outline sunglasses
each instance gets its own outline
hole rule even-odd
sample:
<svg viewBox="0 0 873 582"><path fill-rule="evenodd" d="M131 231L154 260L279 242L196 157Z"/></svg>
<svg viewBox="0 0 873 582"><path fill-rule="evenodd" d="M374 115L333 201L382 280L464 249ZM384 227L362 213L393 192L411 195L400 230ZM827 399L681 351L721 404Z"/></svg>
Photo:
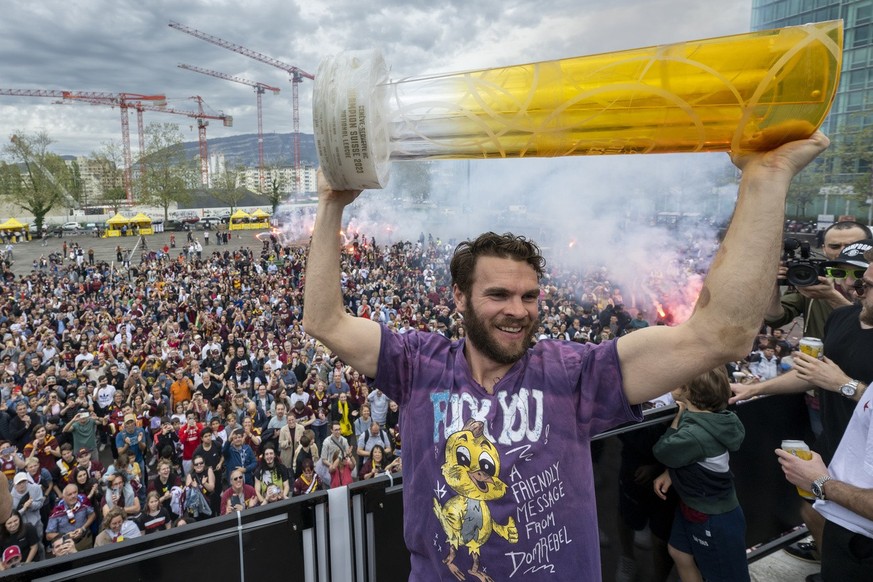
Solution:
<svg viewBox="0 0 873 582"><path fill-rule="evenodd" d="M825 267L825 275L834 279L843 279L848 276L860 280L863 276L866 270L867 269L847 269L832 267Z"/></svg>
<svg viewBox="0 0 873 582"><path fill-rule="evenodd" d="M238 481L243 480L243 477L241 476L237 476L232 478L232 481Z"/></svg>

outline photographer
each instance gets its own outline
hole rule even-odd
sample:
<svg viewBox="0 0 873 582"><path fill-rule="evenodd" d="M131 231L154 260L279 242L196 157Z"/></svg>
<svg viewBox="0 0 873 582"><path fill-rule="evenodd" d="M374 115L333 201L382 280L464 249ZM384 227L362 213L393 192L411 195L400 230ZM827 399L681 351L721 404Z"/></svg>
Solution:
<svg viewBox="0 0 873 582"><path fill-rule="evenodd" d="M786 325L799 316L803 317L802 336L823 339L825 323L834 308L851 305L851 301L847 297L851 295L849 286L844 284L844 280L820 276L817 284L792 288L781 296L778 279L775 285L770 304L765 313L765 323L774 329ZM871 231L866 225L850 221L841 221L833 224L826 229L823 236L823 254L827 261L835 261L846 246L860 240L873 238ZM820 401L818 391L807 392L806 400L812 432L818 437L822 431L822 416L820 410ZM817 560L815 544L801 542L792 545L785 551L794 556L806 560ZM804 509L802 515L805 521L818 519L813 511ZM786 275L786 266L780 264L779 279Z"/></svg>
<svg viewBox="0 0 873 582"><path fill-rule="evenodd" d="M775 282L774 292L769 306L765 314L765 323L774 328L782 327L802 315L804 321L803 336L815 337L820 339L823 335L824 324L829 314L834 308L852 304L845 296L851 290L842 287L832 279L820 275L818 284L793 288L780 296L779 281ZM824 233L823 254L828 261L835 261L847 245L865 239L873 238L869 227L856 222L844 221L832 224ZM785 277L786 266L780 265L779 278Z"/></svg>
<svg viewBox="0 0 873 582"><path fill-rule="evenodd" d="M853 296L860 297L860 302L832 310L821 330L823 345L823 358L819 359L800 352L794 355L794 369L772 380L752 385L732 384L735 396L730 403L760 395L800 393L817 387L821 400L821 431L813 448L829 462L841 440L854 408L854 404L863 392L869 379L873 377L873 362L869 357L873 344L873 338L869 331L873 326L873 294L867 292L866 285L873 273L868 267L873 255L873 240L865 240L846 245L835 261L829 261L824 265L836 278L838 274L847 289L854 289ZM800 542L786 548L786 553L807 561L817 561L824 521L807 503L801 506L801 516L817 543ZM857 287L852 286L856 281L862 284Z"/></svg>

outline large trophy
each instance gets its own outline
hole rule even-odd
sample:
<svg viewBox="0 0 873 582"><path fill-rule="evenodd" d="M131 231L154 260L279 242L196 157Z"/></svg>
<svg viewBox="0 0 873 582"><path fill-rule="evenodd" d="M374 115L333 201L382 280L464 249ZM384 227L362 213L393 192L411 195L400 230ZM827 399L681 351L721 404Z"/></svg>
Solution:
<svg viewBox="0 0 873 582"><path fill-rule="evenodd" d="M382 188L386 185L391 160L535 157L639 153L670 153L765 150L812 134L822 123L835 96L841 65L843 33L841 20L598 55L483 70L389 81L386 65L378 51L345 52L322 62L317 71L314 98L314 126L318 153L325 176L334 189Z"/></svg>

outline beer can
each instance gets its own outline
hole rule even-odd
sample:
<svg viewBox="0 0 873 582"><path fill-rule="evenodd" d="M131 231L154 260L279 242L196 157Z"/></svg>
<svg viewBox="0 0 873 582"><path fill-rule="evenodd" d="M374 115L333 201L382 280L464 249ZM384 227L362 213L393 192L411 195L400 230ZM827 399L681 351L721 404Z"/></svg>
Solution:
<svg viewBox="0 0 873 582"><path fill-rule="evenodd" d="M815 358L821 358L823 355L823 344L820 339L812 337L803 337L799 343L799 347L800 351Z"/></svg>
<svg viewBox="0 0 873 582"><path fill-rule="evenodd" d="M794 455L804 460L812 460L812 453L808 445L803 440L783 440L781 444L781 449ZM796 487L798 494L805 499L816 499L813 493L800 487Z"/></svg>

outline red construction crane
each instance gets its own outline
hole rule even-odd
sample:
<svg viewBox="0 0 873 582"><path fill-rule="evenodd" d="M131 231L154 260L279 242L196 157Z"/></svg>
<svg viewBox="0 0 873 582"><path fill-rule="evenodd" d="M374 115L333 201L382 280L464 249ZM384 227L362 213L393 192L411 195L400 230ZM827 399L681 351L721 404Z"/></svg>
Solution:
<svg viewBox="0 0 873 582"><path fill-rule="evenodd" d="M167 107L152 106L140 103L136 105L137 111L146 110L181 115L197 119L199 144L201 182L203 186L208 186L208 156L206 134L206 129L209 119L217 120L221 120L225 127L233 127L233 117L220 112L214 115L205 113L203 107L203 99L199 96L194 96L189 98L195 100L198 105L198 111L188 111L175 109Z"/></svg>
<svg viewBox="0 0 873 582"><path fill-rule="evenodd" d="M198 38L288 72L291 76L292 89L294 164L298 193L302 190L302 171L300 153L299 113L298 90L298 85L306 78L314 81L315 76L295 66L283 62L258 52L222 39L170 20L169 26Z"/></svg>
<svg viewBox="0 0 873 582"><path fill-rule="evenodd" d="M197 119L200 161L201 184L208 187L208 153L206 135L207 119L221 120L225 127L233 127L233 117L220 112L214 115L205 113L203 107L203 99L199 96L189 97L198 103L198 111L190 111L174 109L163 105L150 105L140 102L131 103L126 106L136 109L139 135L141 175L145 175L145 152L143 118L142 111L153 111L181 115ZM108 103L104 98L90 98L82 96L76 98L82 101L98 105Z"/></svg>
<svg viewBox="0 0 873 582"><path fill-rule="evenodd" d="M130 93L93 92L79 91L36 90L17 89L0 89L0 95L59 98L64 100L79 101L119 107L121 112L122 138L124 166L123 177L123 183L127 201L133 203L131 160L128 107L138 107L143 101L153 103L155 108L159 109L158 105L166 102L166 97L162 95L146 95ZM140 121L140 146L142 149L142 125ZM141 151L141 155L145 153Z"/></svg>
<svg viewBox="0 0 873 582"><path fill-rule="evenodd" d="M262 96L265 91L272 91L274 95L279 94L280 89L266 84L227 74L186 64L179 64L178 67L188 70L206 75L247 85L255 89L257 101L258 155L259 153L259 180L260 192L263 193L265 188L265 167L263 141L262 116Z"/></svg>

